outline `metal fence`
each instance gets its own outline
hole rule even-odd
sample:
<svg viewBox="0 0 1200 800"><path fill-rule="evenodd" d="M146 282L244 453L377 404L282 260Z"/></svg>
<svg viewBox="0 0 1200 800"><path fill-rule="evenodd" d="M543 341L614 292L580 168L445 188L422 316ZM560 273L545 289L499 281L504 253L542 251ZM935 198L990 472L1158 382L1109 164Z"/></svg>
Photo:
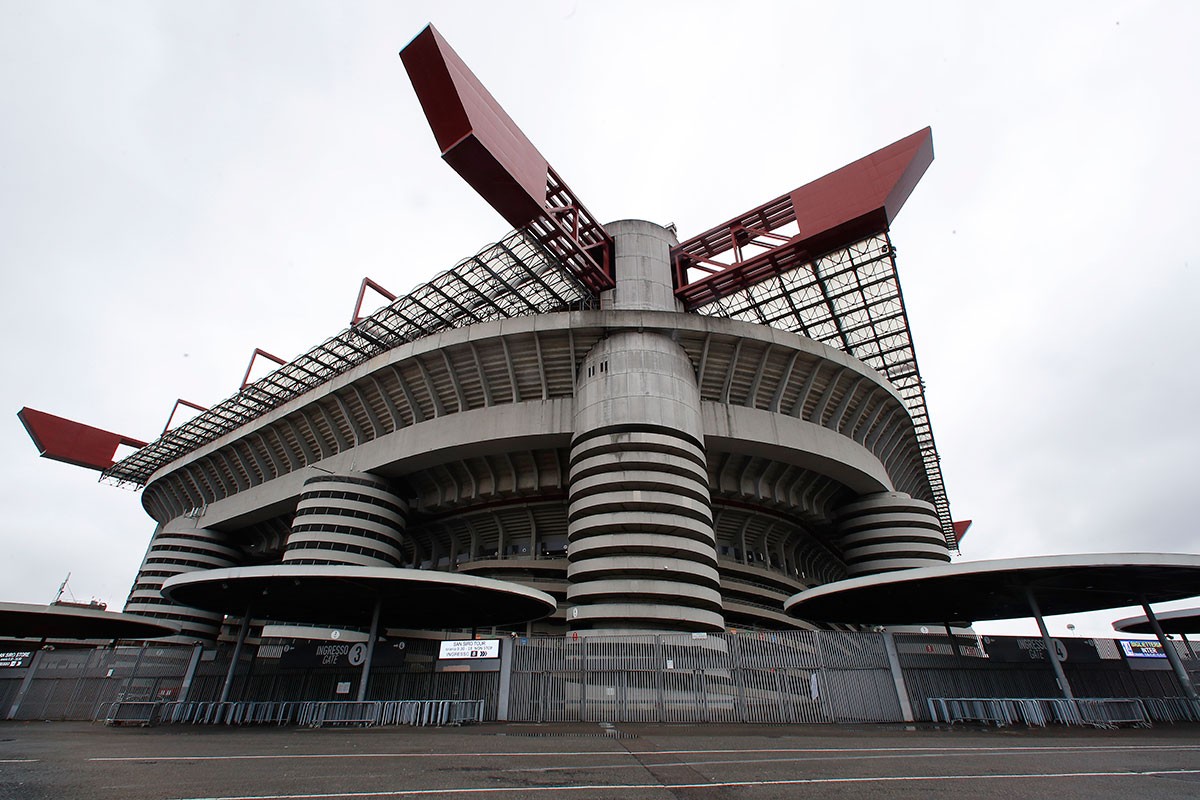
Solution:
<svg viewBox="0 0 1200 800"><path fill-rule="evenodd" d="M261 725L275 726L296 725L310 727L398 725L423 726L457 725L483 722L484 701L420 700L416 701L344 701L288 702L254 701L210 702L115 701L103 705L95 720L111 725L132 725L149 726L165 724L221 725L234 726Z"/></svg>
<svg viewBox="0 0 1200 800"><path fill-rule="evenodd" d="M111 719L116 724L448 724L501 719L530 722L801 723L926 721L949 723L968 720L998 724L1138 724L1200 720L1200 704L1190 701L1170 670L1124 658L1111 640L1069 640L1064 671L1081 702L1066 707L1039 639L822 631L765 632L504 638L499 671L438 671L436 641L414 639L407 645L404 662L374 666L366 704L353 703L359 677L358 667L289 668L279 656L281 646L265 646L239 664L228 703L219 703L232 647L157 646L37 651L28 667L0 669L0 716L17 719ZM1180 644L1177 651L1197 681L1200 661Z"/></svg>
<svg viewBox="0 0 1200 800"><path fill-rule="evenodd" d="M512 661L508 719L518 721L817 723L835 721L885 721L900 718L901 711L882 639L878 634L848 634L836 632L783 631L733 634L686 634L540 639L518 639Z"/></svg>
<svg viewBox="0 0 1200 800"><path fill-rule="evenodd" d="M44 649L36 651L32 664L26 669L11 671L21 674L0 682L0 697L4 702L0 709L8 716L21 719L77 720L94 718L104 705L123 700L154 700L173 697L195 651L192 647L166 646L87 649Z"/></svg>

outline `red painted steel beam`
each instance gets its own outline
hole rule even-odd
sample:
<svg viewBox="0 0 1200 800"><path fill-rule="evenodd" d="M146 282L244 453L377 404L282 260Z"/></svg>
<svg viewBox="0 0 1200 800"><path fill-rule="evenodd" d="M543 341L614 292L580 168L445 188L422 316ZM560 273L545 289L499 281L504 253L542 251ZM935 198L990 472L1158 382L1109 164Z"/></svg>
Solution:
<svg viewBox="0 0 1200 800"><path fill-rule="evenodd" d="M514 228L526 229L566 264L567 268L596 293L613 286L610 263L611 239L490 93L434 27L430 24L399 53L445 161Z"/></svg>
<svg viewBox="0 0 1200 800"><path fill-rule="evenodd" d="M18 412L18 416L42 457L90 469L102 471L112 466L117 448L122 445L140 448L147 446L145 442L25 407Z"/></svg>
<svg viewBox="0 0 1200 800"><path fill-rule="evenodd" d="M287 362L283 359L277 356L271 354L259 348L255 348L252 354L242 381L238 391L245 389L249 382L250 374L259 355L272 361L281 366L286 366ZM192 407L202 411L206 410L193 405ZM176 409L179 403L184 401L177 401Z"/></svg>
<svg viewBox="0 0 1200 800"><path fill-rule="evenodd" d="M673 252L677 295L689 310L757 283L803 260L846 246L865 237L885 232L933 160L932 131L928 127L861 159L681 243ZM741 247L764 236L779 239L770 232L795 222L799 230L786 242L746 260L739 259ZM688 270L699 265L720 270L690 283ZM733 250L736 259L728 265L717 263L715 259Z"/></svg>
<svg viewBox="0 0 1200 800"><path fill-rule="evenodd" d="M350 325L354 326L360 323L364 318L361 314L367 288L371 288L390 302L395 302L398 297L370 278L364 277L360 286L354 310L352 314Z"/></svg>
<svg viewBox="0 0 1200 800"><path fill-rule="evenodd" d="M175 414L180 406L186 406L202 413L208 410L207 408L178 397L172 409L161 435L165 435L170 428ZM252 357L251 364L253 363L253 355Z"/></svg>
<svg viewBox="0 0 1200 800"><path fill-rule="evenodd" d="M435 28L430 24L402 50L400 55L445 160L515 228L524 227L544 212L546 205L546 187L549 164Z"/></svg>

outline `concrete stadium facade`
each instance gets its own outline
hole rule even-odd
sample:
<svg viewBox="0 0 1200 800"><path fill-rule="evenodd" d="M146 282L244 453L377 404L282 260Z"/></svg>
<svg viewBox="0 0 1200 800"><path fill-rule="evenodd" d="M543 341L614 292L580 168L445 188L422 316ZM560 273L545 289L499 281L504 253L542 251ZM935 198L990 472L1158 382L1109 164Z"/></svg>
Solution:
<svg viewBox="0 0 1200 800"><path fill-rule="evenodd" d="M169 576L196 570L271 563L342 564L446 570L513 581L552 594L560 605L554 616L528 627L532 632L713 632L733 628L783 629L808 626L785 615L783 601L805 588L848 577L949 561L948 537L910 405L891 381L847 352L772 325L683 311L672 281L673 232L649 222L627 220L603 226L612 240L614 288L600 294L598 307L516 315L448 328L394 345L250 420L240 422L161 465L144 481L143 506L158 524L124 610L181 623L183 640L212 640L220 634L221 616L169 603L158 590ZM876 248L890 264L890 242L882 234L855 246Z"/></svg>

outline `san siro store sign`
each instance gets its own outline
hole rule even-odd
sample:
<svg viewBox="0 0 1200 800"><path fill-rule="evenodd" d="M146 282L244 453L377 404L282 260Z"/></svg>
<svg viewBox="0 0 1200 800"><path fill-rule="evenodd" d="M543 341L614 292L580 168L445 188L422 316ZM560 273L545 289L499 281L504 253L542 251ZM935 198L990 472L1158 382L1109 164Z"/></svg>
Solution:
<svg viewBox="0 0 1200 800"><path fill-rule="evenodd" d="M6 651L0 652L0 668L26 668L30 665L33 655L33 651L29 650L20 650L18 651Z"/></svg>

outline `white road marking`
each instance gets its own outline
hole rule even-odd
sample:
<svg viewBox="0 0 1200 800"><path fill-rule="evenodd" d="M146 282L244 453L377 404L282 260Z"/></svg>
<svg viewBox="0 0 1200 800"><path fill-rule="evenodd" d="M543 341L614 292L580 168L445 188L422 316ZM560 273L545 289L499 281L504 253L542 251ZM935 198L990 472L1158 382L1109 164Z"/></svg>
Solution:
<svg viewBox="0 0 1200 800"><path fill-rule="evenodd" d="M640 756L730 755L756 754L927 753L939 755L956 752L969 753L1143 751L1165 751L1200 750L1200 745L1076 746L943 747L932 745L927 747L862 748L777 748L658 750L636 752ZM166 761L284 760L290 759L393 758L449 758L453 759L474 758L622 756L627 753L623 750L598 750L594 751L547 751L460 753L323 753L303 754L295 753L171 756L152 756L91 757L86 761L103 762Z"/></svg>
<svg viewBox="0 0 1200 800"><path fill-rule="evenodd" d="M180 800L333 800L337 798L377 798L451 795L550 792L627 792L633 790L649 790L712 789L750 787L911 782L1022 780L1110 777L1138 777L1200 774L1200 769L1173 770L1038 773L979 774L973 775L914 776L910 775L766 780L676 784L573 785L502 787L466 787L443 789L421 789L386 791L296 794L240 795L200 798L185 798Z"/></svg>
<svg viewBox="0 0 1200 800"><path fill-rule="evenodd" d="M344 753L231 755L209 756L134 756L112 757L91 757L88 761L210 761L245 760L305 759L374 758L445 758L458 759L462 758L517 757L532 757L607 756L620 755L624 751L579 751L575 752L499 752L477 753Z"/></svg>
<svg viewBox="0 0 1200 800"><path fill-rule="evenodd" d="M0 759L0 764L34 763L39 762L39 759Z"/></svg>
<svg viewBox="0 0 1200 800"><path fill-rule="evenodd" d="M721 759L694 760L667 762L594 764L583 767L579 765L517 768L504 770L510 772L548 773L558 771L577 771L581 769L634 769L646 767L689 767L723 765L747 765L777 763L811 763L819 761L837 760L838 762L868 760L888 760L934 758L941 759L954 755L978 757L1026 755L1047 755L1041 748L1015 747L973 752L948 753L944 750L932 750L914 753L894 753L861 755L856 753L820 754L810 754L794 757ZM1081 753L1115 751L1125 752L1133 748L1116 747L1100 747L1058 748L1055 753ZM1160 746L1163 751L1200 751L1199 746ZM659 754L659 752L634 752L638 756Z"/></svg>

